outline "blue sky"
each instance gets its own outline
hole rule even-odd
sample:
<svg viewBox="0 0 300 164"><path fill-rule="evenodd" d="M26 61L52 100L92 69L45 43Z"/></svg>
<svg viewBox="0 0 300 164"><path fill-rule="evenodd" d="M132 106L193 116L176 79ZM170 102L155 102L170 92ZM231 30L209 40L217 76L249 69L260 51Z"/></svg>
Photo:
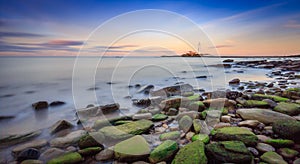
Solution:
<svg viewBox="0 0 300 164"><path fill-rule="evenodd" d="M300 53L300 1L294 0L283 1L275 0L233 0L229 1L219 0L177 1L148 0L130 1L97 0L99 1L55 0L50 1L30 0L23 1L19 0L0 0L0 55L36 56L43 55L49 56L56 55L65 56L76 55L82 44L93 30L106 21L121 14L137 10L146 9L160 9L174 12L184 16L196 23L205 33L211 40L217 52L221 55L287 55ZM109 55L121 55L126 52L134 51L144 46L145 38L140 36L129 39L122 43L117 43ZM170 38L164 40L170 44L167 48L179 54L188 51L188 47L181 45ZM110 46L100 40L92 42L89 48L103 46ZM132 26L143 24L145 20L130 21ZM155 39L157 43L161 37L149 37L148 39ZM109 33L114 33L113 28L105 37L110 37ZM164 25L168 25L168 20L164 20ZM94 51L94 55L98 55ZM171 44L176 45L172 47Z"/></svg>

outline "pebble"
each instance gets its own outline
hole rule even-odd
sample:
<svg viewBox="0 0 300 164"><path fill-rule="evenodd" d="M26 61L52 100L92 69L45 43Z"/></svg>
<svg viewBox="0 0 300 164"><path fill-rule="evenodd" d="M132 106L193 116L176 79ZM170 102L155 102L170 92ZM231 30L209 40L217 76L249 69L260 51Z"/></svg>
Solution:
<svg viewBox="0 0 300 164"><path fill-rule="evenodd" d="M231 116L229 115L224 115L226 116L221 116L221 122L230 123L231 119Z"/></svg>
<svg viewBox="0 0 300 164"><path fill-rule="evenodd" d="M264 142L267 140L272 139L270 137L263 135L255 135L257 136L259 141Z"/></svg>
<svg viewBox="0 0 300 164"><path fill-rule="evenodd" d="M260 122L256 120L246 120L241 122L240 123L239 121L238 126L244 126L253 128L257 126Z"/></svg>
<svg viewBox="0 0 300 164"><path fill-rule="evenodd" d="M104 149L104 150L95 155L95 159L98 161L106 161L114 158L114 151L110 148L106 149Z"/></svg>
<svg viewBox="0 0 300 164"><path fill-rule="evenodd" d="M232 125L229 123L225 123L221 122L217 124L214 126L214 129L217 129L225 127L229 127Z"/></svg>
<svg viewBox="0 0 300 164"><path fill-rule="evenodd" d="M273 146L263 143L258 143L256 147L256 149L262 152L276 151L275 150L275 148Z"/></svg>

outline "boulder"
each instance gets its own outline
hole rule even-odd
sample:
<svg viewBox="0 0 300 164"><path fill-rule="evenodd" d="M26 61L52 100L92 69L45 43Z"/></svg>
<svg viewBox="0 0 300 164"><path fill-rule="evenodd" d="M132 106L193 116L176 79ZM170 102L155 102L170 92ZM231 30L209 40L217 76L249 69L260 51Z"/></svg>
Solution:
<svg viewBox="0 0 300 164"><path fill-rule="evenodd" d="M52 134L62 130L65 129L67 129L73 127L73 125L69 122L65 120L60 120L58 121L53 125L50 127L50 133L52 133Z"/></svg>
<svg viewBox="0 0 300 164"><path fill-rule="evenodd" d="M139 113L141 114L137 114L133 115L132 119L133 117L133 120L143 120L141 119L151 120L152 118L152 114L150 113Z"/></svg>
<svg viewBox="0 0 300 164"><path fill-rule="evenodd" d="M268 108L270 107L268 103L264 101L254 100L246 100L242 105L247 108L251 108L255 107L260 108Z"/></svg>
<svg viewBox="0 0 300 164"><path fill-rule="evenodd" d="M100 129L99 132L102 132L105 136L108 139L117 140L131 137L133 135L137 135L145 133L149 131L149 130L153 125L152 121L146 120L137 120L139 121L135 121L128 123L116 126L108 126Z"/></svg>
<svg viewBox="0 0 300 164"><path fill-rule="evenodd" d="M180 133L179 131L173 131L171 132L165 133L160 135L159 138L161 141L170 140L175 140L179 139L181 134Z"/></svg>
<svg viewBox="0 0 300 164"><path fill-rule="evenodd" d="M220 122L220 119L222 111L220 110L208 110L206 113L206 117L205 121L209 129L213 129L214 126Z"/></svg>
<svg viewBox="0 0 300 164"><path fill-rule="evenodd" d="M290 99L274 95L257 94L253 94L255 95L252 95L252 99L259 100L270 99L276 102L285 102L289 100Z"/></svg>
<svg viewBox="0 0 300 164"><path fill-rule="evenodd" d="M198 119L200 114L199 112L193 111L186 111L188 112L183 112L177 115L176 120L179 121L182 117L187 116L188 116L193 119Z"/></svg>
<svg viewBox="0 0 300 164"><path fill-rule="evenodd" d="M240 79L236 78L231 80L230 79L229 84L239 84L240 83Z"/></svg>
<svg viewBox="0 0 300 164"><path fill-rule="evenodd" d="M288 147L292 147L294 144L295 143L291 140L283 139L269 139L265 141L265 143L269 144L277 148Z"/></svg>
<svg viewBox="0 0 300 164"><path fill-rule="evenodd" d="M110 160L114 158L114 151L109 148L107 149L105 149L100 152L99 153L95 155L95 159L98 161L105 161Z"/></svg>
<svg viewBox="0 0 300 164"><path fill-rule="evenodd" d="M260 157L262 161L266 162L270 164L287 164L287 162L278 154L276 152L270 151L271 152L267 152L265 153Z"/></svg>
<svg viewBox="0 0 300 164"><path fill-rule="evenodd" d="M24 150L19 153L16 157L17 157L17 161L23 161L29 159L38 159L40 155L40 151L34 148L28 148Z"/></svg>
<svg viewBox="0 0 300 164"><path fill-rule="evenodd" d="M184 116L180 119L178 123L179 123L179 128L185 132L185 133L189 131L193 123L193 119L192 121L191 117L184 115L186 116Z"/></svg>
<svg viewBox="0 0 300 164"><path fill-rule="evenodd" d="M168 87L163 88L155 91L150 91L150 94L152 97L157 96L166 97L178 95L183 95L188 92L193 92L193 87L189 84L184 84L180 85L176 85Z"/></svg>
<svg viewBox="0 0 300 164"><path fill-rule="evenodd" d="M200 133L202 127L201 120L197 119L194 119L193 122L193 128L196 134Z"/></svg>
<svg viewBox="0 0 300 164"><path fill-rule="evenodd" d="M12 152L15 154L19 154L22 151L29 148L34 148L38 149L47 145L47 140L43 139L39 139L41 140L34 140L24 144L18 146L14 148L13 148Z"/></svg>
<svg viewBox="0 0 300 164"><path fill-rule="evenodd" d="M293 158L299 154L299 152L295 150L288 148L280 148L278 151L280 155L281 155L285 158Z"/></svg>
<svg viewBox="0 0 300 164"><path fill-rule="evenodd" d="M178 149L178 145L175 141L167 140L165 141L157 147L150 153L149 160L152 163L157 163L162 161L166 161L170 159L177 151Z"/></svg>
<svg viewBox="0 0 300 164"><path fill-rule="evenodd" d="M234 60L232 59L226 59L222 61L225 63L228 62L234 62Z"/></svg>
<svg viewBox="0 0 300 164"><path fill-rule="evenodd" d="M280 102L274 109L274 111L275 111L286 114L291 116L298 115L300 114L300 105L295 103Z"/></svg>
<svg viewBox="0 0 300 164"><path fill-rule="evenodd" d="M168 118L168 116L164 114L156 114L152 116L152 121L159 121L164 120Z"/></svg>
<svg viewBox="0 0 300 164"><path fill-rule="evenodd" d="M50 103L49 106L54 107L54 106L58 106L66 104L65 102L61 101L54 101Z"/></svg>
<svg viewBox="0 0 300 164"><path fill-rule="evenodd" d="M72 153L67 153L51 160L46 163L49 164L60 164L65 163L65 164L69 163L67 164L79 163L83 161L84 160L82 156L79 153L75 152L70 152Z"/></svg>
<svg viewBox="0 0 300 164"><path fill-rule="evenodd" d="M198 140L197 141L190 143L186 145L178 151L178 152L172 162L172 164L205 164L207 163L207 159L206 157L204 147L205 149L204 143Z"/></svg>
<svg viewBox="0 0 300 164"><path fill-rule="evenodd" d="M120 107L118 103L113 103L115 104L110 104L102 106L97 106L91 107L80 109L77 110L77 115L82 118L84 118L94 116L98 116L100 115L109 113L114 112L120 109L118 108Z"/></svg>
<svg viewBox="0 0 300 164"><path fill-rule="evenodd" d="M256 145L256 149L260 151L261 152L275 151L275 148L272 146L268 144L263 143L259 143Z"/></svg>
<svg viewBox="0 0 300 164"><path fill-rule="evenodd" d="M250 108L248 109L239 109L235 112L238 114L244 119L247 120L257 120L265 124L268 124L273 123L279 120L294 120L296 119L292 117L285 114L284 114L277 112L265 109L255 108Z"/></svg>
<svg viewBox="0 0 300 164"><path fill-rule="evenodd" d="M115 159L117 159L120 161L130 162L144 159L149 156L150 150L149 144L147 142L142 136L138 135L123 141L119 143L114 146L114 151Z"/></svg>
<svg viewBox="0 0 300 164"><path fill-rule="evenodd" d="M51 159L55 158L64 154L65 152L64 150L57 148L50 148L48 149L41 154L39 159L43 160L44 161L49 161Z"/></svg>
<svg viewBox="0 0 300 164"><path fill-rule="evenodd" d="M167 99L162 101L161 102L159 105L159 106L162 110L166 111L170 108L175 108L177 109L181 106L182 102L182 98L169 98L171 99Z"/></svg>
<svg viewBox="0 0 300 164"><path fill-rule="evenodd" d="M272 130L273 130L275 134L277 134L281 137L286 139L290 139L296 142L296 143L300 143L300 137L299 139L300 133L300 122L295 120L283 120L279 121L276 121L272 126Z"/></svg>
<svg viewBox="0 0 300 164"><path fill-rule="evenodd" d="M149 93L153 88L154 90L154 85L149 84L151 85L145 85L139 88L140 89L136 92L139 93Z"/></svg>
<svg viewBox="0 0 300 164"><path fill-rule="evenodd" d="M105 141L105 136L100 132L92 132L90 133L85 135L81 137L78 143L79 148L81 149L91 147L103 147L102 143Z"/></svg>
<svg viewBox="0 0 300 164"><path fill-rule="evenodd" d="M244 120L246 121L242 121L238 123L238 126L242 126L251 127L253 128L260 124L260 122L256 120Z"/></svg>
<svg viewBox="0 0 300 164"><path fill-rule="evenodd" d="M257 143L258 139L255 134L248 130L240 127L225 127L221 128L216 130L217 131L212 132L213 137L217 140L226 141L231 141L235 140L237 141L241 141L247 145L254 145Z"/></svg>
<svg viewBox="0 0 300 164"><path fill-rule="evenodd" d="M210 158L208 158L211 162L212 163L242 163L249 164L252 162L253 158L250 152L247 148L243 142L237 141L225 141L221 142L213 143L206 145L207 156Z"/></svg>
<svg viewBox="0 0 300 164"><path fill-rule="evenodd" d="M122 116L118 117L106 119L106 118L96 120L94 123L93 128L95 129L99 129L106 126L110 126L115 125L116 122L121 121L125 121L132 120L132 117L130 116Z"/></svg>
<svg viewBox="0 0 300 164"><path fill-rule="evenodd" d="M85 148L78 151L78 153L82 155L83 156L91 156L96 154L100 152L103 148L101 147L87 147L89 148Z"/></svg>
<svg viewBox="0 0 300 164"><path fill-rule="evenodd" d="M199 111L200 112L204 110L206 108L203 102L201 101L195 101L193 102L192 102L187 106L190 110L195 111Z"/></svg>
<svg viewBox="0 0 300 164"><path fill-rule="evenodd" d="M78 142L82 136L84 136L87 132L83 130L78 130L73 132L72 132L63 137L59 137L55 138L50 141L50 146L55 147L61 148L66 147L72 144L74 144Z"/></svg>
<svg viewBox="0 0 300 164"><path fill-rule="evenodd" d="M198 141L198 140L206 144L209 143L210 139L208 135L206 134L197 134L193 136L192 139L193 143L194 141Z"/></svg>
<svg viewBox="0 0 300 164"><path fill-rule="evenodd" d="M20 163L22 164L43 164L44 162L40 160L28 159L29 160L25 160Z"/></svg>
<svg viewBox="0 0 300 164"><path fill-rule="evenodd" d="M48 108L49 105L47 101L40 101L35 103L34 104L33 102L32 107L37 110L41 109L45 109Z"/></svg>

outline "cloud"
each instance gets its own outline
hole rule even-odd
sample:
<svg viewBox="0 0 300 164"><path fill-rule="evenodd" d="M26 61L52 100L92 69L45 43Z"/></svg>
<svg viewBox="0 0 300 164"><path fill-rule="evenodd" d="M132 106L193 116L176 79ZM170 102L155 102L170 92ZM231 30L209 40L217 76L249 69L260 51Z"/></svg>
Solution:
<svg viewBox="0 0 300 164"><path fill-rule="evenodd" d="M52 40L46 43L41 44L43 45L48 46L78 46L83 44L83 41L79 41L67 40Z"/></svg>
<svg viewBox="0 0 300 164"><path fill-rule="evenodd" d="M122 49L134 47L138 47L140 45L127 45L113 46L104 46L103 45L99 46L93 47L98 49L100 48L101 49Z"/></svg>
<svg viewBox="0 0 300 164"><path fill-rule="evenodd" d="M232 45L217 45L209 48L218 48L216 49L222 48L235 47Z"/></svg>
<svg viewBox="0 0 300 164"><path fill-rule="evenodd" d="M284 25L284 27L289 28L300 28L300 23L294 20L291 20L287 22L288 23Z"/></svg>
<svg viewBox="0 0 300 164"><path fill-rule="evenodd" d="M0 38L16 37L27 38L43 37L46 35L37 34L22 32L0 32Z"/></svg>

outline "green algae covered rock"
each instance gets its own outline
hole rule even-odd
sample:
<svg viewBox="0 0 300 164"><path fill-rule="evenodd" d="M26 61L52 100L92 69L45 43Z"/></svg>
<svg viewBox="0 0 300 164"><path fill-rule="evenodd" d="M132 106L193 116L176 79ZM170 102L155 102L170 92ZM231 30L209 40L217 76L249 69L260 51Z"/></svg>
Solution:
<svg viewBox="0 0 300 164"><path fill-rule="evenodd" d="M294 145L294 142L292 140L282 139L269 139L264 142L278 148L286 147L290 147Z"/></svg>
<svg viewBox="0 0 300 164"><path fill-rule="evenodd" d="M285 102L290 100L287 98L282 97L274 95L270 95L258 94L254 94L252 97L252 98L257 100L270 99L277 102Z"/></svg>
<svg viewBox="0 0 300 164"><path fill-rule="evenodd" d="M284 160L280 155L275 152L270 152L272 151L264 153L261 157L260 157L262 161L266 162L270 164L287 164L286 160L285 162Z"/></svg>
<svg viewBox="0 0 300 164"><path fill-rule="evenodd" d="M178 140L176 139L180 138L180 132L178 131L174 131L170 132L164 133L159 136L159 138L161 141L168 140Z"/></svg>
<svg viewBox="0 0 300 164"><path fill-rule="evenodd" d="M47 164L70 164L82 162L84 160L82 156L79 153L75 152L71 152L73 153L68 153L53 159L47 162Z"/></svg>
<svg viewBox="0 0 300 164"><path fill-rule="evenodd" d="M245 107L250 108L255 107L264 108L268 108L269 106L269 104L268 103L264 101L252 100L247 100L243 103L245 104L241 104Z"/></svg>
<svg viewBox="0 0 300 164"><path fill-rule="evenodd" d="M272 127L273 131L281 137L285 139L290 139L297 143L300 143L300 122L295 120L281 120L274 123L273 123Z"/></svg>
<svg viewBox="0 0 300 164"><path fill-rule="evenodd" d="M179 128L185 132L188 132L190 129L193 123L193 122L192 118L186 115L182 117L179 121Z"/></svg>
<svg viewBox="0 0 300 164"><path fill-rule="evenodd" d="M203 102L201 101L194 101L196 102L191 102L188 107L190 110L198 111L202 111L206 108Z"/></svg>
<svg viewBox="0 0 300 164"><path fill-rule="evenodd" d="M81 137L78 143L79 148L81 149L91 147L103 147L101 143L103 143L104 139L105 139L104 135L100 132L92 132L90 133L85 135Z"/></svg>
<svg viewBox="0 0 300 164"><path fill-rule="evenodd" d="M193 143L194 141L198 141L199 140L206 144L209 143L210 139L208 135L206 134L196 134L198 135L194 135L192 138Z"/></svg>
<svg viewBox="0 0 300 164"><path fill-rule="evenodd" d="M152 120L155 121L159 121L164 120L168 118L168 116L163 114L156 114L152 116Z"/></svg>
<svg viewBox="0 0 300 164"><path fill-rule="evenodd" d="M150 148L148 143L147 142L142 136L138 135L123 141L119 143L114 146L114 152L115 158L119 160L120 161L124 161L128 162L140 160L147 158L150 152Z"/></svg>
<svg viewBox="0 0 300 164"><path fill-rule="evenodd" d="M224 128L217 129L213 134L213 135L216 140L227 141L231 141L235 140L237 141L241 141L247 145L254 145L257 143L258 139L256 135L250 131L246 129L238 127L222 127Z"/></svg>
<svg viewBox="0 0 300 164"><path fill-rule="evenodd" d="M157 147L150 153L149 160L152 163L156 163L167 160L171 157L176 153L178 149L178 145L175 141L167 140L165 141Z"/></svg>
<svg viewBox="0 0 300 164"><path fill-rule="evenodd" d="M102 147L88 147L90 148L86 148L78 151L78 153L84 156L89 155L94 155L98 153L102 150Z"/></svg>
<svg viewBox="0 0 300 164"><path fill-rule="evenodd" d="M291 115L291 116L300 114L300 105L295 103L280 102L274 109L274 111L275 111L286 114Z"/></svg>
<svg viewBox="0 0 300 164"><path fill-rule="evenodd" d="M205 153L205 147L203 142L199 140L196 141L191 143L190 143L185 146L179 150L174 159L172 162L172 164L205 164L207 163L207 159Z"/></svg>
<svg viewBox="0 0 300 164"><path fill-rule="evenodd" d="M194 119L193 122L193 127L196 134L200 133L202 127L201 120L197 119Z"/></svg>
<svg viewBox="0 0 300 164"><path fill-rule="evenodd" d="M225 141L221 142L213 143L206 145L207 156L210 158L208 158L211 162L212 163L242 163L249 164L252 162L253 158L251 154L243 142L237 141Z"/></svg>
<svg viewBox="0 0 300 164"><path fill-rule="evenodd" d="M135 121L128 123L116 126L107 126L99 130L99 132L102 132L108 140L109 139L117 140L131 137L133 135L137 135L145 133L150 129L153 125L152 121L146 120L137 120L139 121Z"/></svg>

